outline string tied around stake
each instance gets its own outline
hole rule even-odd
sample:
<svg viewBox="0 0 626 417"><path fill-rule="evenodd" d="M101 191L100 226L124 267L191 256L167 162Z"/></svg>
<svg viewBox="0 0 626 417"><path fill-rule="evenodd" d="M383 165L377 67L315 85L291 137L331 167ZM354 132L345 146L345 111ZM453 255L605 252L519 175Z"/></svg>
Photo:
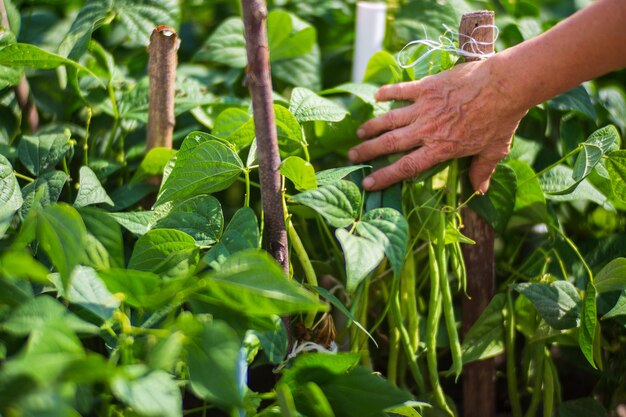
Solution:
<svg viewBox="0 0 626 417"><path fill-rule="evenodd" d="M444 24L443 27L447 30L435 40L425 39L411 41L404 46L397 55L397 62L400 67L406 69L415 66L423 61L436 51L443 51L466 57L485 59L493 55L495 53L486 53L481 50L481 46L489 46L494 45L499 35L499 28L494 25L480 25L475 27L470 35L460 34ZM408 52L407 50L416 45L424 45L428 49L416 59L408 63L405 56ZM494 29L494 36L493 40L488 42L476 40L473 36L474 32L481 29ZM453 39L461 38L466 39L458 48Z"/></svg>

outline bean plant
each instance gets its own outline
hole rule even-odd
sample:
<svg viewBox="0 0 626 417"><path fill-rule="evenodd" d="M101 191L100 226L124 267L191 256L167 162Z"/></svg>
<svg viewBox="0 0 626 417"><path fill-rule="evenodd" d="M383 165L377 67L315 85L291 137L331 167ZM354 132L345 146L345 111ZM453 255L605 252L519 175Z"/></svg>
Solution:
<svg viewBox="0 0 626 417"><path fill-rule="evenodd" d="M440 35L448 27L456 27L463 12L485 7L496 10L500 49L534 36L582 6L584 2L390 0L385 49L372 56L362 82L349 82L355 1L325 0L317 2L271 1L267 22L276 119L290 260L289 275L262 249L264 225L251 103L245 87L246 57L240 4L236 1L116 0L38 1L3 0L7 17L0 39L0 415L13 416L454 416L463 413L460 389L466 364L496 358L499 412L514 416L607 416L625 402L624 331L626 308L626 223L626 154L620 139L626 128L626 101L619 73L585 84L530 111L515 136L511 153L499 164L487 195L473 195L466 186L467 160L449 161L385 191L366 193L359 185L364 175L399 158L397 154L362 165L349 165L345 156L361 123L404 103L378 103L373 97L379 85L419 79L453 67L461 61L447 52L432 53L416 67L402 69L394 56L409 40ZM175 102L174 148L145 148L149 88L146 47L152 28L165 24L176 28L181 38ZM496 232L497 291L478 321L463 335L461 305L468 279L462 248L475 243L466 234L462 213L467 206L485 218ZM32 109L19 101L25 85Z"/></svg>

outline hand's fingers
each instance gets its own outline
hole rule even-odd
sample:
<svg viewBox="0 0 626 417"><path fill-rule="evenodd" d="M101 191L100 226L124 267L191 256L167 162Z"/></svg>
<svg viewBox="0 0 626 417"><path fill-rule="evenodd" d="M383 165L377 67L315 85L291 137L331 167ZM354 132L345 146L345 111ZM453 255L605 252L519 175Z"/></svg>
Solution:
<svg viewBox="0 0 626 417"><path fill-rule="evenodd" d="M420 81L409 81L411 82L406 82L382 86L376 93L375 98L380 101L401 100L416 100L419 95L419 91Z"/></svg>
<svg viewBox="0 0 626 417"><path fill-rule="evenodd" d="M362 125L357 132L358 138L365 139L374 137L383 132L396 129L408 125L413 119L415 115L415 107L412 105L405 107L392 110L379 117L370 120Z"/></svg>
<svg viewBox="0 0 626 417"><path fill-rule="evenodd" d="M379 156L410 150L419 146L422 142L418 135L417 128L414 124L401 128L392 130L374 139L368 140L354 147L349 151L348 156L352 162L357 163L371 160Z"/></svg>
<svg viewBox="0 0 626 417"><path fill-rule="evenodd" d="M495 170L499 160L492 158L490 158L482 154L478 154L473 157L469 172L469 178L474 190L484 195L488 191L490 184L490 180Z"/></svg>
<svg viewBox="0 0 626 417"><path fill-rule="evenodd" d="M403 157L395 163L390 165L375 172L363 180L363 187L369 191L376 191L386 188L395 183L412 177L451 157L451 156L438 153L429 147L424 146Z"/></svg>

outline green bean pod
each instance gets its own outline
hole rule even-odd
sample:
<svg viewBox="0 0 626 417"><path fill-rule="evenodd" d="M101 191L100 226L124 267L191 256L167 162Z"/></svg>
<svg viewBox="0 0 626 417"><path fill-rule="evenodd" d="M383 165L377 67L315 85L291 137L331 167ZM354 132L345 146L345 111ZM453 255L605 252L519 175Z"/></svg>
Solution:
<svg viewBox="0 0 626 417"><path fill-rule="evenodd" d="M426 340L425 338L427 363L431 385L433 390L433 395L435 404L450 415L454 415L448 406L442 389L440 384L437 363L437 359L436 342L438 326L441 314L441 296L440 287L439 268L434 248L430 241L428 244L429 262L430 278L430 293L429 306L426 327Z"/></svg>
<svg viewBox="0 0 626 417"><path fill-rule="evenodd" d="M410 339L410 344L414 355L417 351L420 343L419 336L419 314L417 309L416 282L415 262L414 257L410 255L406 259L401 272L402 293L403 295L402 299L403 305L402 311L405 316L407 325L407 329Z"/></svg>

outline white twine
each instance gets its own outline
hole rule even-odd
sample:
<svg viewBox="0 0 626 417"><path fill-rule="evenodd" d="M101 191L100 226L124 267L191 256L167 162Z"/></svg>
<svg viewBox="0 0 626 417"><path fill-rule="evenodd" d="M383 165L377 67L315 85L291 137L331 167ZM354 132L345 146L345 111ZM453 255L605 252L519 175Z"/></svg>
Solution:
<svg viewBox="0 0 626 417"><path fill-rule="evenodd" d="M480 25L474 28L470 35L461 34L452 30L444 24L445 32L439 37L437 41L428 39L410 41L397 55L397 61L400 67L405 69L415 66L437 51L443 51L456 54L460 56L482 59L485 59L493 55L493 53L486 53L481 50L480 46L489 46L494 45L499 35L499 28L494 25ZM427 51L422 54L414 61L407 63L403 56L410 47L416 45L423 45L427 47ZM493 29L495 33L493 41L486 42L478 41L472 36L475 31L480 29ZM458 48L453 39L461 37L468 39ZM464 49L469 46L468 50Z"/></svg>
<svg viewBox="0 0 626 417"><path fill-rule="evenodd" d="M309 341L299 344L297 340L293 346L291 352L287 356L283 362L275 368L274 372L278 372L292 359L304 352L321 352L331 354L336 354L338 350L338 346L335 342L331 342L329 349L317 343Z"/></svg>

